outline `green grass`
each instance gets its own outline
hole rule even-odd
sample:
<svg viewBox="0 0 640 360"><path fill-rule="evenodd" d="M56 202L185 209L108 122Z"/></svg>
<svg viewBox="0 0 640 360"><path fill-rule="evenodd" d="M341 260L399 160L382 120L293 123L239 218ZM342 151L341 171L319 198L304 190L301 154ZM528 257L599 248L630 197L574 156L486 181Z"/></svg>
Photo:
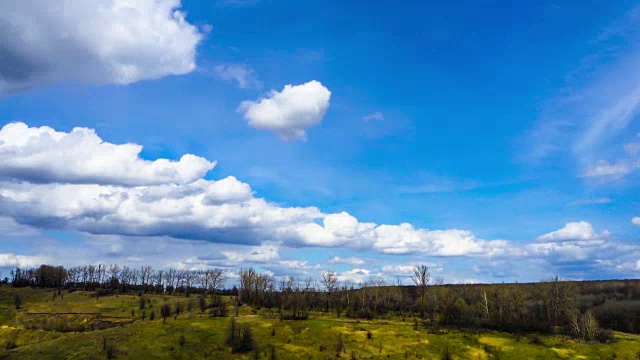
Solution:
<svg viewBox="0 0 640 360"><path fill-rule="evenodd" d="M147 316L152 309L157 314L154 321L140 319L139 297L128 295L110 296L97 299L87 292L64 293L64 298L58 296L53 300L53 291L12 288L5 286L0 289L0 359L106 359L107 355L103 348L103 339L114 348L116 359L219 359L236 358L253 359L255 354L232 355L224 342L230 318L214 318L201 314L197 307L197 298L192 296L193 310L168 319L165 324L160 316L160 305L166 302L173 304L179 301L186 305L187 297L146 295L151 301L151 308L146 308ZM345 351L340 358L350 359L353 352L357 358L392 359L438 359L448 346L455 359L488 359L485 347L492 348L492 360L496 354L502 359L640 359L640 336L616 333L616 342L608 345L578 343L564 336L541 336L542 344L531 344L532 335L518 338L510 334L491 332L468 334L453 331L440 334L430 334L425 329L414 330L412 319L360 321L319 313L312 313L308 321L281 321L274 311L266 310L254 311L247 306L240 308L238 322L251 325L261 358L267 360L270 347L274 347L278 359L335 359L338 336L342 335ZM27 313L98 313L114 321L117 326L109 329L81 332L61 332L24 329L24 319L33 316ZM24 298L22 309L16 311L12 301L17 292ZM18 347L10 350L5 350L4 345L12 337ZM93 319L87 314L50 316L62 316ZM181 335L185 340L185 346L180 345ZM229 312L232 316L236 311L231 307ZM367 339L367 331L372 333L371 339ZM136 312L132 318L131 309Z"/></svg>

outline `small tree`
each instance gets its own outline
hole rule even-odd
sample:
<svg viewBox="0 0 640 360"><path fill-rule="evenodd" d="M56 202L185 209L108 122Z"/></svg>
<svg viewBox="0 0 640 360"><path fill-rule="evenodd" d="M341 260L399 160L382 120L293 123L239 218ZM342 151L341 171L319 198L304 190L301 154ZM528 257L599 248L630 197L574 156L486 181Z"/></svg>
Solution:
<svg viewBox="0 0 640 360"><path fill-rule="evenodd" d="M22 297L20 295L16 295L14 298L14 304L16 309L20 309L21 306L23 302Z"/></svg>
<svg viewBox="0 0 640 360"><path fill-rule="evenodd" d="M431 274L430 276L429 268L425 265L418 265L414 267L414 276L411 277L416 286L420 288L420 306L421 316L424 320L425 313L424 308L425 300L426 288L430 280Z"/></svg>
<svg viewBox="0 0 640 360"><path fill-rule="evenodd" d="M166 323L166 319L171 316L171 307L170 305L165 303L161 307L161 315L163 319L163 323Z"/></svg>
<svg viewBox="0 0 640 360"><path fill-rule="evenodd" d="M207 308L206 301L204 295L200 297L199 298L198 303L200 311L203 313L204 313Z"/></svg>
<svg viewBox="0 0 640 360"><path fill-rule="evenodd" d="M250 351L255 348L255 344L252 333L251 328L247 325L237 325L235 318L232 318L230 325L227 331L227 335L226 344L231 347L233 353L245 353Z"/></svg>
<svg viewBox="0 0 640 360"><path fill-rule="evenodd" d="M336 357L340 357L344 352L345 350L343 338L341 333L340 335L339 333L338 338L336 345Z"/></svg>

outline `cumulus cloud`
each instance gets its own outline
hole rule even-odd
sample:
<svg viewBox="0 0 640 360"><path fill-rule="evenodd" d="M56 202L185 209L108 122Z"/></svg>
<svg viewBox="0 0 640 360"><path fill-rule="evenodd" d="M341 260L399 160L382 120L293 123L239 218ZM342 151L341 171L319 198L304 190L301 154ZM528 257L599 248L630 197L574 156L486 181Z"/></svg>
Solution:
<svg viewBox="0 0 640 360"><path fill-rule="evenodd" d="M244 262L268 262L276 260L279 258L279 249L278 245L266 243L256 247L251 247L248 252L223 251L222 254L226 256L229 260L237 264Z"/></svg>
<svg viewBox="0 0 640 360"><path fill-rule="evenodd" d="M185 154L178 162L165 159L150 161L140 158L142 146L135 144L126 144L116 145L104 141L90 128L74 128L70 133L58 132L49 127L29 127L23 123L9 123L0 129L0 179L7 179L40 183L48 183L53 182L87 184L110 184L130 186L172 183L189 183L203 176L214 167L216 163L191 154Z"/></svg>
<svg viewBox="0 0 640 360"><path fill-rule="evenodd" d="M583 241L598 240L606 238L609 236L609 232L605 230L599 233L595 233L593 226L589 223L585 221L578 222L572 222L568 223L562 228L540 236L536 239L540 242L552 242L575 241Z"/></svg>
<svg viewBox="0 0 640 360"><path fill-rule="evenodd" d="M127 84L143 80L188 73L195 69L196 48L202 37L201 32L186 20L184 11L180 11L181 0L99 0L95 1L73 0L23 0L16 2L0 2L0 51L3 55L0 61L0 94L13 92L28 88L68 81L99 84Z"/></svg>
<svg viewBox="0 0 640 360"><path fill-rule="evenodd" d="M344 283L349 282L353 284L360 284L365 282L369 280L374 274L370 270L362 268L355 268L347 271L336 273L339 282Z"/></svg>
<svg viewBox="0 0 640 360"><path fill-rule="evenodd" d="M353 249L373 249L386 254L403 254L418 253L433 256L502 256L514 253L515 249L504 240L483 240L464 230L436 230L416 229L411 224L389 225L364 222L345 212L326 214L315 207L284 207L255 197L249 185L231 176L216 181L201 178L215 163L187 154L178 162L161 159L150 161L139 158L141 147L135 144L116 145L104 141L91 129L77 128L69 132L58 132L48 127L34 128L18 123L5 126L0 132L0 203L0 216L7 217L20 224L41 228L65 229L103 235L144 236L165 236L182 239L197 239L222 243L259 245L267 241L275 241L291 247L345 247ZM229 253L231 257L257 260L261 257Z"/></svg>
<svg viewBox="0 0 640 360"><path fill-rule="evenodd" d="M633 225L640 226L640 217L633 217L631 221Z"/></svg>
<svg viewBox="0 0 640 360"><path fill-rule="evenodd" d="M509 254L519 251L510 246L509 242L502 240L485 240L479 239L469 231L456 229L438 230L417 229L407 222L399 225L380 225L375 230L375 240L373 247L380 252L390 254L424 253L433 256L496 256Z"/></svg>
<svg viewBox="0 0 640 360"><path fill-rule="evenodd" d="M319 124L322 120L329 105L331 92L318 81L314 80L300 85L286 85L281 92L272 90L267 97L256 101L243 101L238 109L249 122L250 126L259 129L272 131L280 135L284 140L306 140L306 129Z"/></svg>
<svg viewBox="0 0 640 360"><path fill-rule="evenodd" d="M36 267L51 262L51 258L44 256L39 256L17 255L13 253L0 253L0 268L5 267L18 267L25 268Z"/></svg>
<svg viewBox="0 0 640 360"><path fill-rule="evenodd" d="M569 267L576 264L584 268L588 265L592 266L598 263L604 264L608 260L624 257L624 252L629 250L625 244L615 242L610 240L610 233L605 230L600 232L596 232L591 224L585 221L568 223L562 228L537 237L535 243L528 244L526 247L529 256L539 258L552 266Z"/></svg>
<svg viewBox="0 0 640 360"><path fill-rule="evenodd" d="M258 88L262 86L262 83L257 78L253 69L246 64L222 64L215 67L216 74L222 79L229 82L233 82L237 83L238 87L245 89L250 88Z"/></svg>
<svg viewBox="0 0 640 360"><path fill-rule="evenodd" d="M327 261L331 264L346 264L354 266L359 266L364 265L365 261L357 257L345 257L335 256Z"/></svg>
<svg viewBox="0 0 640 360"><path fill-rule="evenodd" d="M30 128L23 124L10 124L0 131L0 231L27 238L38 233L36 229L60 229L87 233L101 250L101 257L90 257L98 261L115 259L134 264L148 256L157 257L161 265L192 269L200 269L212 266L235 267L244 263L253 263L276 274L294 273L301 276L318 273L321 268L304 260L280 258L282 245L292 251L299 247L342 247L346 250L371 250L405 259L402 255L413 254L425 259L420 263L433 261L432 257L464 257L463 262L476 257L500 261L491 270L491 274L506 274L499 266L524 259L549 265L546 269L577 264L633 270L632 257L638 255L638 247L615 241L606 230L598 232L587 221L573 222L526 243L481 239L468 230L452 229L435 230L415 227L408 223L394 225L360 221L348 212L324 213L316 207L287 207L256 197L250 186L232 176L215 180L202 178L214 163L201 158L187 166L180 161L140 159L140 145L132 144L117 145L103 141L91 129L75 129L69 132L58 132L50 128ZM345 280L362 281L382 273L410 274L410 264L373 268L373 264L348 254L343 257L335 256L328 263L349 265L358 268L339 274ZM9 246L2 260L7 266L33 264L43 260L36 255L15 255L13 248ZM194 239L207 241L191 241L187 251L179 252L180 246L169 245L175 239ZM135 239L148 239L145 246L130 245ZM87 258L94 248L90 246L86 253L78 254L77 259ZM210 249L201 243L216 246Z"/></svg>

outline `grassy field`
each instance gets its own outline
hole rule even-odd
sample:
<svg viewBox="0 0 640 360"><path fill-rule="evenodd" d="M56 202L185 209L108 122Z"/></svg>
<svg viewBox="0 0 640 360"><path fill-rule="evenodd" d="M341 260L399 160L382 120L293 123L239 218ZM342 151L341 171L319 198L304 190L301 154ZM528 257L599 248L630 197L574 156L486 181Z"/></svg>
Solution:
<svg viewBox="0 0 640 360"><path fill-rule="evenodd" d="M617 333L615 343L606 345L578 343L564 336L544 336L528 335L520 337L498 332L465 333L454 331L433 334L420 327L416 330L413 319L394 318L386 320L360 321L313 312L308 320L280 321L275 311L264 309L256 311L245 305L239 309L238 323L250 325L259 350L240 355L232 353L225 343L226 333L235 310L232 306L229 317L213 318L200 312L197 297L145 295L149 300L144 309L146 319L142 320L139 297L134 295L108 296L97 298L88 292L63 292L55 297L52 290L15 289L4 285L0 291L0 359L105 359L110 357L120 359L199 359L256 358L269 359L273 353L277 359L323 359L336 358L339 338L345 346L340 358L375 359L441 359L447 348L455 359L640 359L640 336ZM107 324L109 328L80 332L67 332L53 331L62 323L87 327L87 324ZM165 324L159 313L163 303L175 305L178 301L186 308L181 314L167 319ZM24 300L21 308L16 310L14 303L16 293ZM33 324L46 324L47 330L34 329ZM152 310L155 315L155 320L148 320ZM188 311L190 300L193 310Z"/></svg>

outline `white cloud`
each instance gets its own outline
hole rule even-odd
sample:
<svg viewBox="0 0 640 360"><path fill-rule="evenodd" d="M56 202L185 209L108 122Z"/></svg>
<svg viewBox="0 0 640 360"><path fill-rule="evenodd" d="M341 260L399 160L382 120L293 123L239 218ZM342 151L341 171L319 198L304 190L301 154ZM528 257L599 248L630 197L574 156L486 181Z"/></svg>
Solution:
<svg viewBox="0 0 640 360"><path fill-rule="evenodd" d="M583 262L586 261L592 264L613 258L620 257L617 253L624 248L624 245L610 241L610 233L605 230L600 232L596 232L591 224L585 221L567 223L563 228L540 236L536 238L537 242L527 245L526 248L530 256L542 257L545 261L552 265L557 264L570 264L577 261Z"/></svg>
<svg viewBox="0 0 640 360"><path fill-rule="evenodd" d="M341 272L336 274L338 281L342 283L346 282L350 282L353 284L359 284L363 283L367 281L372 277L372 273L370 270L362 268L355 268L347 271Z"/></svg>
<svg viewBox="0 0 640 360"><path fill-rule="evenodd" d="M611 198L606 197L603 197L599 198L593 198L579 199L574 201L569 204L569 206L593 205L596 204L607 204L612 202Z"/></svg>
<svg viewBox="0 0 640 360"><path fill-rule="evenodd" d="M244 89L251 88L258 88L262 86L261 82L257 78L253 69L246 64L222 64L216 66L215 69L217 75L224 80L230 82L236 82L239 87Z"/></svg>
<svg viewBox="0 0 640 360"><path fill-rule="evenodd" d="M236 264L239 264L243 262L259 262L257 263L274 261L279 259L279 249L278 245L266 243L259 246L249 248L248 252L223 251L222 254L226 256L228 260Z"/></svg>
<svg viewBox="0 0 640 360"><path fill-rule="evenodd" d="M385 265L381 268L383 272L391 275L396 276L408 277L414 275L414 269L418 262L413 264L391 265L392 264ZM433 277L433 273L442 272L443 268L442 264L432 263L426 263L422 262L419 264L428 266L430 272Z"/></svg>
<svg viewBox="0 0 640 360"><path fill-rule="evenodd" d="M631 221L633 225L640 226L640 217L633 217Z"/></svg>
<svg viewBox="0 0 640 360"><path fill-rule="evenodd" d="M285 140L306 140L306 129L319 124L322 120L329 105L331 92L318 81L314 80L300 85L286 85L281 92L272 90L268 97L255 101L243 101L238 109L249 122L249 125L255 128L276 132Z"/></svg>
<svg viewBox="0 0 640 360"><path fill-rule="evenodd" d="M346 257L334 256L333 258L329 259L328 263L333 264L346 264L354 266L359 266L364 265L365 261L357 257Z"/></svg>
<svg viewBox="0 0 640 360"><path fill-rule="evenodd" d="M552 242L575 241L584 241L606 239L609 235L609 231L604 230L600 233L596 233L592 225L584 220L579 222L572 222L568 223L562 228L540 236L536 239L540 242Z"/></svg>
<svg viewBox="0 0 640 360"><path fill-rule="evenodd" d="M640 163L633 162L627 161L620 161L613 164L603 160L600 160L594 165L588 168L582 173L581 177L605 177L615 179L619 179L630 173L640 166Z"/></svg>
<svg viewBox="0 0 640 360"><path fill-rule="evenodd" d="M422 253L432 256L495 256L506 255L517 250L504 240L484 240L476 238L470 231L453 229L443 230L435 230L417 229L406 222L399 225L380 225L375 230L375 240L373 245L374 249L387 254L399 254Z"/></svg>
<svg viewBox="0 0 640 360"><path fill-rule="evenodd" d="M378 111L367 115L363 117L363 120L367 121L374 120L382 120L384 119L384 115L383 113Z"/></svg>
<svg viewBox="0 0 640 360"><path fill-rule="evenodd" d="M0 2L0 53L4 54L0 62L0 94L65 81L101 84L127 84L143 80L188 73L195 69L196 47L203 37L198 29L185 19L185 12L179 10L181 4L180 0L98 0L94 1L74 0L22 0L15 2Z"/></svg>
<svg viewBox="0 0 640 360"><path fill-rule="evenodd" d="M290 251L298 247L343 247L347 250L371 250L390 255L417 254L424 263L431 263L434 257L464 257L463 262L479 257L503 260L490 271L495 274L512 273L498 267L513 261L543 262L551 269L578 261L594 266L613 268L628 265L638 249L612 240L607 231L597 232L585 221L566 224L563 228L540 236L534 243L519 243L502 240L483 240L467 230L453 229L434 230L418 228L408 223L393 225L364 222L345 212L327 214L314 207L285 207L255 196L249 185L231 176L217 180L205 180L206 165L196 173L182 172L178 163L166 160L159 171L156 164L161 160L147 161L139 158L139 146L134 144L119 145L103 142L92 130L82 129L66 133L47 128L30 128L14 123L13 129L0 131L4 136L0 149L4 161L0 161L0 227L26 239L33 235L33 228L84 232L96 244L83 248L65 248L64 252L49 245L43 253L71 262L90 259L103 262L120 261L133 264L149 258L161 267L171 266L198 269L214 266L235 267L245 263L253 263L276 274L292 272L302 277L319 271L318 265L298 259L280 259L281 245ZM343 257L335 256L328 262L346 264L359 268L340 274L341 279L364 280L376 274L361 268L371 265L348 253ZM6 255L3 261L8 264L38 262L40 258L20 258ZM386 269L382 263L376 267L399 274L407 273L409 263ZM173 243L175 239L199 239L181 247ZM10 247L0 250L13 255L12 238L5 235ZM56 159L49 163L40 159ZM66 164L61 163L67 153ZM202 159L203 164L213 164Z"/></svg>
<svg viewBox="0 0 640 360"><path fill-rule="evenodd" d="M47 264L51 262L51 258L44 256L37 256L17 255L13 253L0 253L0 268L5 267L15 267L26 268L37 267L43 264Z"/></svg>
<svg viewBox="0 0 640 360"><path fill-rule="evenodd" d="M70 133L58 132L48 127L29 127L23 123L9 123L0 130L0 178L41 183L56 182L67 183L112 184L131 186L171 183L189 183L203 176L217 164L191 154L185 154L178 162L165 159L150 161L139 158L142 146L135 144L116 145L104 141L90 128L74 128Z"/></svg>

